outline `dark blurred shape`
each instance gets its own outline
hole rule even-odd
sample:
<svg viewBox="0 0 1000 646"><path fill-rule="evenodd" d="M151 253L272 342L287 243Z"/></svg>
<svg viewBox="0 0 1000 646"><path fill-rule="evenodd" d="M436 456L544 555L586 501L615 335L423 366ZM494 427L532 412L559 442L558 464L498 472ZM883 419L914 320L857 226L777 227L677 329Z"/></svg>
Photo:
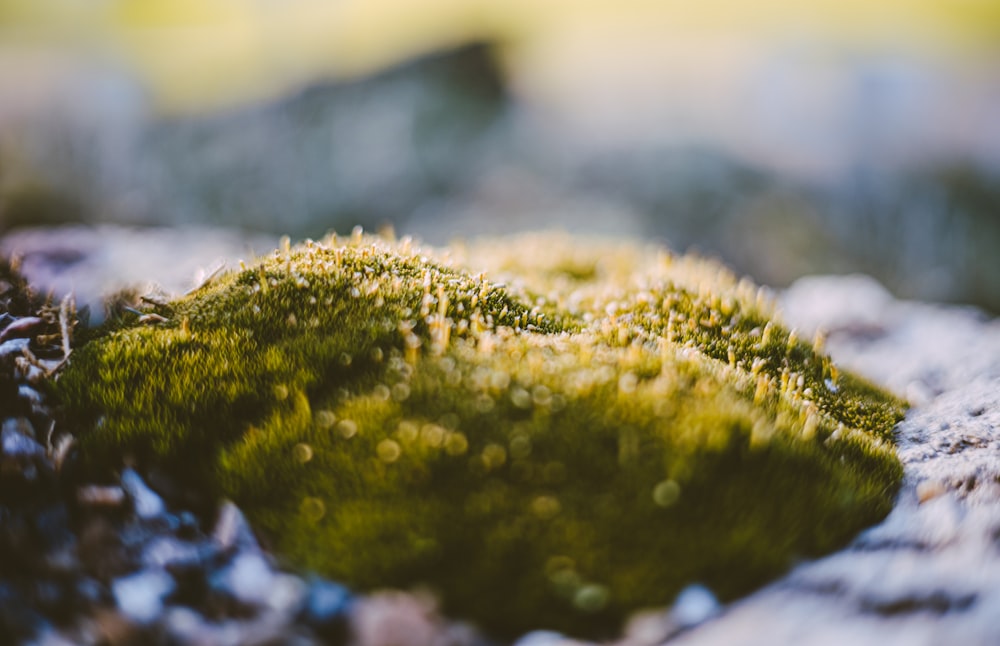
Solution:
<svg viewBox="0 0 1000 646"><path fill-rule="evenodd" d="M76 221L151 224L222 224L260 231L318 236L333 228L397 221L423 202L468 184L477 164L476 143L504 109L506 96L488 47L474 45L418 60L361 80L313 85L281 101L221 113L158 119L138 105L123 114L127 122L97 118L88 123L53 128L45 119L28 124L36 128L35 151L22 174L32 179L6 188L0 196L0 224L3 228ZM100 143L110 137L120 140L116 151L109 151ZM95 166L105 172L95 178Z"/></svg>

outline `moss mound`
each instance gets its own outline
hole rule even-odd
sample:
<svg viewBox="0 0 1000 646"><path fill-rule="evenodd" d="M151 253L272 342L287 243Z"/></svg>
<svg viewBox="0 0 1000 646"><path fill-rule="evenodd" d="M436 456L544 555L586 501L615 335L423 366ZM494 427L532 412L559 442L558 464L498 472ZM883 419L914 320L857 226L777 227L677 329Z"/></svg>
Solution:
<svg viewBox="0 0 1000 646"><path fill-rule="evenodd" d="M69 412L87 426L80 434L86 457L94 463L115 463L126 451L197 480L236 500L278 552L294 563L364 590L425 584L440 593L445 609L503 638L541 627L592 637L616 632L628 611L667 603L687 583L702 581L726 599L747 592L801 558L832 550L887 513L902 474L889 440L904 404L832 365L828 358L775 322L763 292L710 263L630 246L602 245L562 237L506 239L435 256L425 249L358 236L288 248L156 310L167 321L143 326L133 314L112 322L76 352L57 386ZM508 282L502 285L462 267L475 265Z"/></svg>

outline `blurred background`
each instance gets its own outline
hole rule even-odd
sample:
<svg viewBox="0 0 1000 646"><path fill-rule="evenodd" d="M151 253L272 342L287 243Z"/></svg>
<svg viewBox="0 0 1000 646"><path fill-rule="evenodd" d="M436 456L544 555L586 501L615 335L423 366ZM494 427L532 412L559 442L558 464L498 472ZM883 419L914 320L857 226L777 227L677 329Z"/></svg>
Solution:
<svg viewBox="0 0 1000 646"><path fill-rule="evenodd" d="M712 255L761 282L780 287L805 274L866 272L903 297L971 303L1000 313L1000 3L995 0L816 0L806 3L783 0L284 0L0 0L0 234L25 245L26 228L84 223L152 227L218 227L255 241L384 226L437 243L474 235L544 228L660 240L674 248ZM171 253L183 259L187 243L175 241ZM77 256L62 251L57 261L70 267ZM85 244L100 248L99 234Z"/></svg>

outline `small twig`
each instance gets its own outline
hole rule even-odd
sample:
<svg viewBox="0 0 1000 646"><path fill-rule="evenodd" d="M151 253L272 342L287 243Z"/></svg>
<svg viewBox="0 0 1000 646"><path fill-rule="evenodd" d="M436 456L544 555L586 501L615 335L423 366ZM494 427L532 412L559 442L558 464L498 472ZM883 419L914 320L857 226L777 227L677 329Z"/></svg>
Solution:
<svg viewBox="0 0 1000 646"><path fill-rule="evenodd" d="M146 303L155 307L166 307L167 303L163 300L150 294L146 294L139 297L142 302Z"/></svg>
<svg viewBox="0 0 1000 646"><path fill-rule="evenodd" d="M139 310L127 306L122 309L138 316L138 323L145 325L151 325L166 322L170 319L156 313L145 313Z"/></svg>
<svg viewBox="0 0 1000 646"><path fill-rule="evenodd" d="M64 462L75 442L74 436L67 434L61 434L53 444L49 456L52 461L56 471L60 471Z"/></svg>
<svg viewBox="0 0 1000 646"><path fill-rule="evenodd" d="M72 294L67 294L63 299L60 306L59 317L60 330L62 338L63 362L68 360L71 350L71 340L72 328L70 322L70 314L71 308L75 313L75 300Z"/></svg>
<svg viewBox="0 0 1000 646"><path fill-rule="evenodd" d="M47 379L51 377L61 370L68 360L68 355L53 365L47 365L37 358L27 346L22 349L23 360L30 366L34 367L41 371L42 375Z"/></svg>
<svg viewBox="0 0 1000 646"><path fill-rule="evenodd" d="M222 262L195 287L185 292L185 295L190 295L200 291L210 285L223 271L226 267L226 262Z"/></svg>

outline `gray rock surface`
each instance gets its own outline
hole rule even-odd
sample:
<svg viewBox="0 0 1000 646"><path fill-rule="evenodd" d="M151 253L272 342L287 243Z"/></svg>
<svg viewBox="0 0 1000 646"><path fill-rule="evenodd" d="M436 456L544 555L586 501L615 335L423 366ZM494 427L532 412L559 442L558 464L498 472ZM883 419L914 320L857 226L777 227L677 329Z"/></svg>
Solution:
<svg viewBox="0 0 1000 646"><path fill-rule="evenodd" d="M719 617L677 637L669 643L690 646L724 644L897 645L1000 644L1000 323L974 310L898 301L868 277L852 276L801 279L784 293L780 302L787 322L808 333L820 327L828 331L828 349L836 362L908 397L914 406L898 430L899 453L906 474L895 508L883 522L863 533L844 550L819 560L801 564L776 583L728 607Z"/></svg>

